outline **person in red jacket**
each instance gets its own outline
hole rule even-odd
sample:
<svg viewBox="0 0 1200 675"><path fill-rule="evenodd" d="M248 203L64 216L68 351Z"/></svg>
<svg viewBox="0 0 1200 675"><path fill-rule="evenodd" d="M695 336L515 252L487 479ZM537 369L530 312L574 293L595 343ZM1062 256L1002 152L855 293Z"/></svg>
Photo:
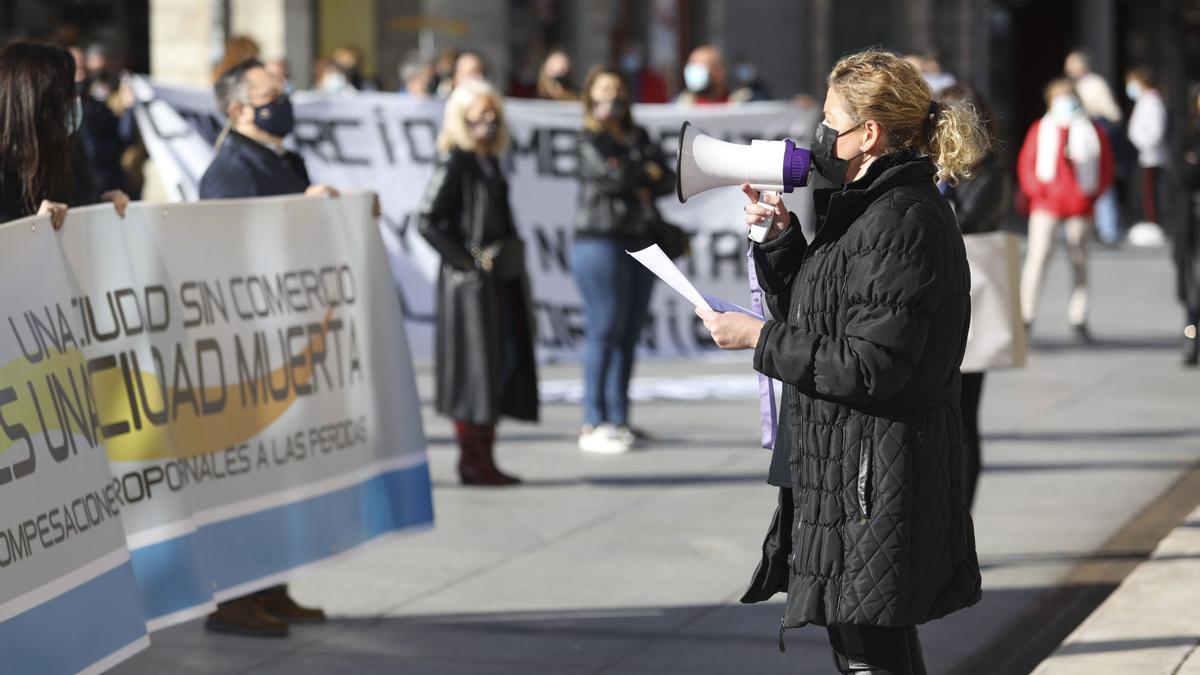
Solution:
<svg viewBox="0 0 1200 675"><path fill-rule="evenodd" d="M1029 203L1028 243L1020 290L1023 316L1027 329L1031 328L1047 262L1060 226L1065 229L1074 282L1068 306L1068 319L1078 342L1091 341L1087 325L1088 295L1086 271L1088 244L1093 226L1093 206L1098 196L1112 183L1114 163L1110 142L1103 129L1089 119L1083 110L1070 79L1056 79L1045 88L1048 112L1032 125L1028 132L1018 158L1018 176L1021 189Z"/></svg>

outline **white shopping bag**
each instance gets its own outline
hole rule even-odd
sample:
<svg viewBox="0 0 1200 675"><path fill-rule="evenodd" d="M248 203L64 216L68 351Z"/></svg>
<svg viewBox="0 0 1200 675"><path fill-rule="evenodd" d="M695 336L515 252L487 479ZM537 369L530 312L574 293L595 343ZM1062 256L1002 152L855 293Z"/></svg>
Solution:
<svg viewBox="0 0 1200 675"><path fill-rule="evenodd" d="M962 372L979 372L999 368L1024 367L1027 353L1027 341L1021 316L1019 292L1020 258L1019 244L1015 235L1007 232L964 235L964 242L971 272L971 318L965 353L961 368Z"/></svg>

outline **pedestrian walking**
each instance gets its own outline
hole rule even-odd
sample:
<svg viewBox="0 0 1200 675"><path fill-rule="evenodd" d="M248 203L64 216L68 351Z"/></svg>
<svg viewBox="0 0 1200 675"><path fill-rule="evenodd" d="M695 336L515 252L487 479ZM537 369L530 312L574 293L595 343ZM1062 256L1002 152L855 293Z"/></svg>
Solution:
<svg viewBox="0 0 1200 675"><path fill-rule="evenodd" d="M763 557L742 602L760 602L783 590L788 596L780 631L781 650L785 629L812 623L826 627L840 672L926 673L916 626L977 603L981 595L971 516L964 497L959 369L968 333L970 275L963 242L950 205L934 184L938 176L952 182L966 176L986 153L987 138L972 108L963 102L936 103L919 71L896 54L871 49L841 58L829 75L823 117L812 142L814 169L837 187L814 192L818 227L811 243L776 195L764 196L773 209L756 205L761 195L745 184L747 224L771 223L767 241L752 248L759 277L773 320L764 322L744 314L696 309L720 348L753 350L754 369L784 383L784 400L773 464L790 468L771 482L781 487L779 505L762 549Z"/></svg>
<svg viewBox="0 0 1200 675"><path fill-rule="evenodd" d="M436 362L436 411L452 419L460 451L458 473L464 485L505 486L522 482L498 469L494 459L497 422L502 416L537 422L539 413L532 304L522 241L518 235L509 202L508 183L502 170L501 157L509 146L501 96L481 78L459 81L446 103L442 128L437 141L439 158L419 209L419 231L442 256L437 287Z"/></svg>
<svg viewBox="0 0 1200 675"><path fill-rule="evenodd" d="M631 450L640 435L630 427L628 387L632 375L638 338L646 321L655 277L625 252L640 250L654 242L652 228L662 220L653 199L673 193L675 177L660 149L632 119L630 91L621 70L601 64L590 71L583 88L584 130L579 143L579 198L571 260L573 275L583 300L585 344L583 357L584 379L584 420L579 439L580 450L613 455Z"/></svg>
<svg viewBox="0 0 1200 675"><path fill-rule="evenodd" d="M974 89L962 83L957 83L943 90L937 97L939 105L956 105L965 103L973 106L987 132L988 140L984 157L971 171L972 176L949 186L945 194L954 208L956 220L963 235L981 234L1000 230L1009 211L1012 198L1012 181L1010 168L1001 155L996 122L986 99ZM964 434L963 464L964 474L964 495L968 507L972 507L982 467L982 456L979 426L979 412L983 389L985 372L963 370L960 400Z"/></svg>
<svg viewBox="0 0 1200 675"><path fill-rule="evenodd" d="M1058 230L1065 229L1073 280L1067 315L1075 340L1086 344L1091 338L1087 323L1089 303L1087 273L1088 252L1093 224L1092 218L1096 199L1112 182L1114 163L1108 137L1084 112L1070 79L1053 80L1045 89L1047 112L1030 127L1018 158L1018 174L1021 190L1029 200L1028 245L1021 281L1022 315L1028 331L1032 328L1045 271Z"/></svg>

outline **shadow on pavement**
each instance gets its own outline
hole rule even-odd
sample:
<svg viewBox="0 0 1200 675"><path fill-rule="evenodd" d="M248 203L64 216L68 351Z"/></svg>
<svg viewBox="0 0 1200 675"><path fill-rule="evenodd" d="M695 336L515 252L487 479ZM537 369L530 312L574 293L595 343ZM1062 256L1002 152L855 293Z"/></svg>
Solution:
<svg viewBox="0 0 1200 675"><path fill-rule="evenodd" d="M1161 647L1193 646L1200 642L1200 637L1194 636L1178 636L1172 637L1115 640L1095 642L1064 644L1058 652L1063 655L1086 654L1136 650Z"/></svg>
<svg viewBox="0 0 1200 675"><path fill-rule="evenodd" d="M1159 337L1107 338L1095 335L1090 343L1082 344L1072 339L1041 338L1036 337L1036 327L1035 336L1030 344L1033 351L1046 352L1077 351L1131 351L1154 350L1182 350L1182 339L1171 337Z"/></svg>
<svg viewBox="0 0 1200 675"><path fill-rule="evenodd" d="M597 476L562 479L527 479L519 486L508 489L559 487L586 485L613 487L677 486L688 485L725 485L735 483L761 483L766 487L766 472L718 474L681 474L659 475ZM445 481L434 481L434 486L440 489L460 487L467 489L479 489L472 487L461 486L457 483Z"/></svg>
<svg viewBox="0 0 1200 675"><path fill-rule="evenodd" d="M292 637L284 640L259 640L206 633L197 621L153 634L151 648L112 671L121 675L169 672L181 675L249 673L303 675L319 673L333 675L407 672L440 674L463 673L513 674L544 673L723 675L729 673L826 675L833 672L826 632L817 625L787 631L787 652L779 653L777 627L783 608L781 595L772 603L652 607L634 607L437 614L381 617L334 617L323 625L293 627ZM982 643L981 626L992 620L990 606L1023 605L1049 592L1044 589L1006 589L986 593L980 605L919 628L929 673L1028 673L1002 663L966 670L958 664Z"/></svg>
<svg viewBox="0 0 1200 675"><path fill-rule="evenodd" d="M984 466L983 471L987 473L1013 473L1034 472L1111 470L1122 471L1145 470L1155 471L1166 470L1176 471L1190 467L1193 463L1186 461L1177 461L1164 460L1160 461L1123 461L1039 463L1016 463L988 464Z"/></svg>
<svg viewBox="0 0 1200 675"><path fill-rule="evenodd" d="M1200 437L1200 427L1185 427L1183 428L1166 428L1098 431L1092 430L1048 431L1032 433L1022 432L995 432L983 434L983 440L988 441L1022 442L1035 443L1089 441L1134 440L1158 440L1179 438Z"/></svg>
<svg viewBox="0 0 1200 675"><path fill-rule="evenodd" d="M1126 562L1139 563L1148 559L1149 551L1104 551L1091 553L1051 553L1020 555L989 558L981 561L980 567L984 570L1046 565L1106 562ZM1199 554L1164 554L1151 558L1149 562L1200 559Z"/></svg>

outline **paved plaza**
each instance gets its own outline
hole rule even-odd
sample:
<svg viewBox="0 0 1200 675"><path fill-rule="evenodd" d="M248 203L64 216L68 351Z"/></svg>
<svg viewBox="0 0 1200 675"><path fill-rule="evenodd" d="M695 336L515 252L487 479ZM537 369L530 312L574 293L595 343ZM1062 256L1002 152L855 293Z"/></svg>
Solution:
<svg viewBox="0 0 1200 675"><path fill-rule="evenodd" d="M638 373L647 400L636 405L634 422L659 438L649 449L624 456L585 456L575 448L580 412L570 401L578 366L565 364L544 367L542 378L556 395L539 426L502 424L498 452L502 466L527 480L520 488L497 490L459 487L449 424L425 411L437 522L433 530L394 536L296 578L292 588L299 600L325 607L333 618L324 626L296 627L286 640L258 640L207 634L198 621L153 634L153 647L114 670L121 674L346 673L833 673L824 629L813 627L788 631L786 654L777 647L782 600L748 607L736 602L757 561L776 495L764 482L769 453L755 447L759 423L748 354L716 361L643 362ZM930 673L1027 673L1051 653L1200 501L1200 492L1190 489L1200 454L1200 373L1179 367L1180 312L1173 300L1173 277L1166 251L1101 250L1092 263L1095 346L1080 349L1069 341L1065 317L1067 267L1061 255L1053 263L1027 369L989 374L984 393L985 470L975 511L979 555L984 569L984 599L977 606L920 629ZM710 396L660 397L664 379ZM1099 651L1118 653L1147 643L1109 640ZM428 366L418 382L426 402L432 392ZM1169 635L1167 647L1184 649L1187 636Z"/></svg>

